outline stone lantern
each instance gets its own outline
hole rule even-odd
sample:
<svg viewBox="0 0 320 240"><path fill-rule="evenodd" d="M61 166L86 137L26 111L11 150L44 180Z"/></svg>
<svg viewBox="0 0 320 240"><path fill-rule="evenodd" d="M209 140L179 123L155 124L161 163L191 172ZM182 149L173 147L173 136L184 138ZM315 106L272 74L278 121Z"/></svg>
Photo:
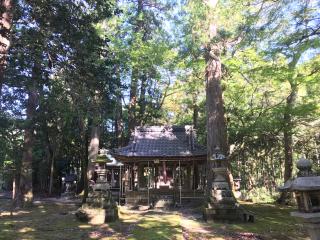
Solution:
<svg viewBox="0 0 320 240"><path fill-rule="evenodd" d="M211 189L208 189L208 200L206 208L204 210L204 219L207 220L238 221L253 221L253 215L247 212L244 208L240 207L235 198L229 183L228 180L228 160L226 156L222 154L219 148L216 148L214 154L210 158L212 168L211 170L213 174L212 183Z"/></svg>
<svg viewBox="0 0 320 240"><path fill-rule="evenodd" d="M111 162L106 155L106 150L102 149L101 149L98 155L95 160L92 161L95 167L94 174L96 179L95 180L95 184L91 187L94 188L109 189L110 187L110 186L107 181L107 173L106 164L110 162Z"/></svg>
<svg viewBox="0 0 320 240"><path fill-rule="evenodd" d="M118 209L117 205L113 199L112 194L110 190L110 186L107 182L106 175L106 163L111 161L107 157L105 151L101 151L94 162L95 166L95 172L97 176L96 182L92 184L89 190L88 196L86 199L86 203L81 206L76 213L76 217L80 220L85 222L89 222L93 224L101 224L105 222L110 222L114 221L118 219Z"/></svg>
<svg viewBox="0 0 320 240"><path fill-rule="evenodd" d="M316 176L312 171L312 165L310 161L302 157L297 163L297 167L299 171L296 178L292 180L288 180L283 186L279 188L280 191L289 192L294 192L296 200L298 207L298 211L290 213L292 217L293 216L302 219L307 229L312 240L320 240L320 176Z"/></svg>

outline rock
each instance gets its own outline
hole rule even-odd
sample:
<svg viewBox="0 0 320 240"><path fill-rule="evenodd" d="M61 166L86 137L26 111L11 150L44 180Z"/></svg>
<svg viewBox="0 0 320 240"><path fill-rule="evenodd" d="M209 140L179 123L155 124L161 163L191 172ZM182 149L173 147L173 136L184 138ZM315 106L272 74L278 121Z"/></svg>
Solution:
<svg viewBox="0 0 320 240"><path fill-rule="evenodd" d="M75 214L78 219L83 222L87 222L89 221L89 217L85 210L81 208L80 208Z"/></svg>
<svg viewBox="0 0 320 240"><path fill-rule="evenodd" d="M117 204L113 201L111 193L108 191L91 191L88 195L85 205L84 203L81 208L77 211L76 215L79 220L89 222L92 224L102 224L106 222L112 222L118 220L118 209Z"/></svg>
<svg viewBox="0 0 320 240"><path fill-rule="evenodd" d="M116 208L110 208L106 209L100 208L93 208L86 205L85 205L78 209L78 210L75 215L80 221L84 222L88 222L95 225L100 224L102 224L106 222L112 222L117 220L118 218L118 209Z"/></svg>

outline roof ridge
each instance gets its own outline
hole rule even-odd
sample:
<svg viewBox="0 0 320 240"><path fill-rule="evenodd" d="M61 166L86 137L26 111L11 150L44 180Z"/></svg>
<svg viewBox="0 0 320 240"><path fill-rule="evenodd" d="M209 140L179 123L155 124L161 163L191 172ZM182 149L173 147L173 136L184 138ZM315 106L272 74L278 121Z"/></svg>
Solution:
<svg viewBox="0 0 320 240"><path fill-rule="evenodd" d="M135 127L135 132L156 132L169 131L174 132L185 131L191 127L194 127L191 125L157 125L154 125L150 126L139 126Z"/></svg>
<svg viewBox="0 0 320 240"><path fill-rule="evenodd" d="M182 157L201 156L205 156L206 152L203 148L199 148L195 138L196 138L195 131L192 126L188 125L183 126L167 125L162 126L158 126L136 127L132 133L132 137L130 142L128 146L122 148L117 151L118 155L128 157L154 157L173 156Z"/></svg>

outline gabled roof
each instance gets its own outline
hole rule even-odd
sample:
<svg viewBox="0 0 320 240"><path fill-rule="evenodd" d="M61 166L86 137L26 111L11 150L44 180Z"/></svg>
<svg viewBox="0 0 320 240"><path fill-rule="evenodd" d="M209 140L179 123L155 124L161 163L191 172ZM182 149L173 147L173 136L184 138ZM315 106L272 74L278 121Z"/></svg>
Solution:
<svg viewBox="0 0 320 240"><path fill-rule="evenodd" d="M197 144L195 140L195 132L192 126L186 126L182 127L176 126L151 126L149 127L136 127L128 146L115 150L114 155L115 157L136 158L163 158L167 157L174 158L183 158L188 157L201 156L205 157L207 153L205 148Z"/></svg>

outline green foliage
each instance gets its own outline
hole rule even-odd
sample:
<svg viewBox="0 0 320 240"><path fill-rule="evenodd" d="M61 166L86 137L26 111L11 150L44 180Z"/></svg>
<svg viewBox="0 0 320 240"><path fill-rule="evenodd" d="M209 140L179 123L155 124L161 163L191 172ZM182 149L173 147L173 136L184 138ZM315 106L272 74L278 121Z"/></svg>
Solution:
<svg viewBox="0 0 320 240"><path fill-rule="evenodd" d="M18 1L15 9L12 42L3 90L0 120L0 170L9 167L19 167L23 146L23 130L33 124L36 138L33 149L36 182L47 181L51 159L56 159L55 177L74 168L80 172L80 166L86 163L90 127L96 123L102 126L101 146L109 148L117 146L116 124L121 120L123 125L122 136L129 138L128 123L130 116L130 90L136 90L136 106L134 116L138 125L166 124L196 124L199 143L206 145L205 71L204 46L210 39L222 48L223 77L222 82L230 148L230 155L234 176L241 176L243 189L257 189L253 197L261 197L260 188L272 193L283 178L285 157L283 147L283 132L287 129L293 137L294 162L303 152L319 167L319 122L320 106L318 98L320 92L319 77L319 36L317 16L319 6L310 1L264 1L255 4L242 0L219 1L215 8L201 1L164 1L158 2L144 1L139 8L137 1L117 2L112 0L94 1L67 1L39 0L33 1ZM36 114L32 120L25 120L28 89L33 86L34 80L38 98ZM214 39L208 35L211 21L217 24L218 30ZM39 65L40 73L32 79L32 70L35 64ZM295 95L294 103L289 106L287 100L293 91ZM290 123L284 121L284 114L291 115Z"/></svg>
<svg viewBox="0 0 320 240"><path fill-rule="evenodd" d="M274 192L277 186L282 184L284 165L285 160L283 130L290 127L290 131L293 135L294 162L303 153L307 154L309 158L318 159L319 139L317 132L320 126L316 123L319 116L319 103L318 99L319 87L317 83L319 76L318 59L318 33L311 31L319 25L314 18L318 8L315 4L304 1L267 1L257 5L242 1L219 1L215 9L210 11L210 6L204 4L200 1L190 1L183 8L182 14L176 23L180 28L176 31L177 37L182 36L180 50L179 74L176 81L171 90L172 94L167 98L164 106L167 112L167 120L176 124L193 124L194 103L200 107L198 133L201 143L205 144L206 137L205 126L205 115L204 76L205 68L202 53L203 44L208 40L208 31L207 27L212 20L218 24L218 32L213 41L220 44L224 47L222 58L224 73L222 81L230 147L230 158L232 162L234 176L241 176L243 189L266 189L266 195L270 192ZM287 107L287 100L292 91L296 91L296 96L293 106ZM289 126L284 120L284 113L290 114L292 121ZM254 193L254 198L272 199L263 194Z"/></svg>
<svg viewBox="0 0 320 240"><path fill-rule="evenodd" d="M265 187L256 187L250 191L246 190L243 190L241 191L243 200L247 201L251 201L255 203L274 203L279 196L279 193L277 192L270 192L270 190Z"/></svg>

